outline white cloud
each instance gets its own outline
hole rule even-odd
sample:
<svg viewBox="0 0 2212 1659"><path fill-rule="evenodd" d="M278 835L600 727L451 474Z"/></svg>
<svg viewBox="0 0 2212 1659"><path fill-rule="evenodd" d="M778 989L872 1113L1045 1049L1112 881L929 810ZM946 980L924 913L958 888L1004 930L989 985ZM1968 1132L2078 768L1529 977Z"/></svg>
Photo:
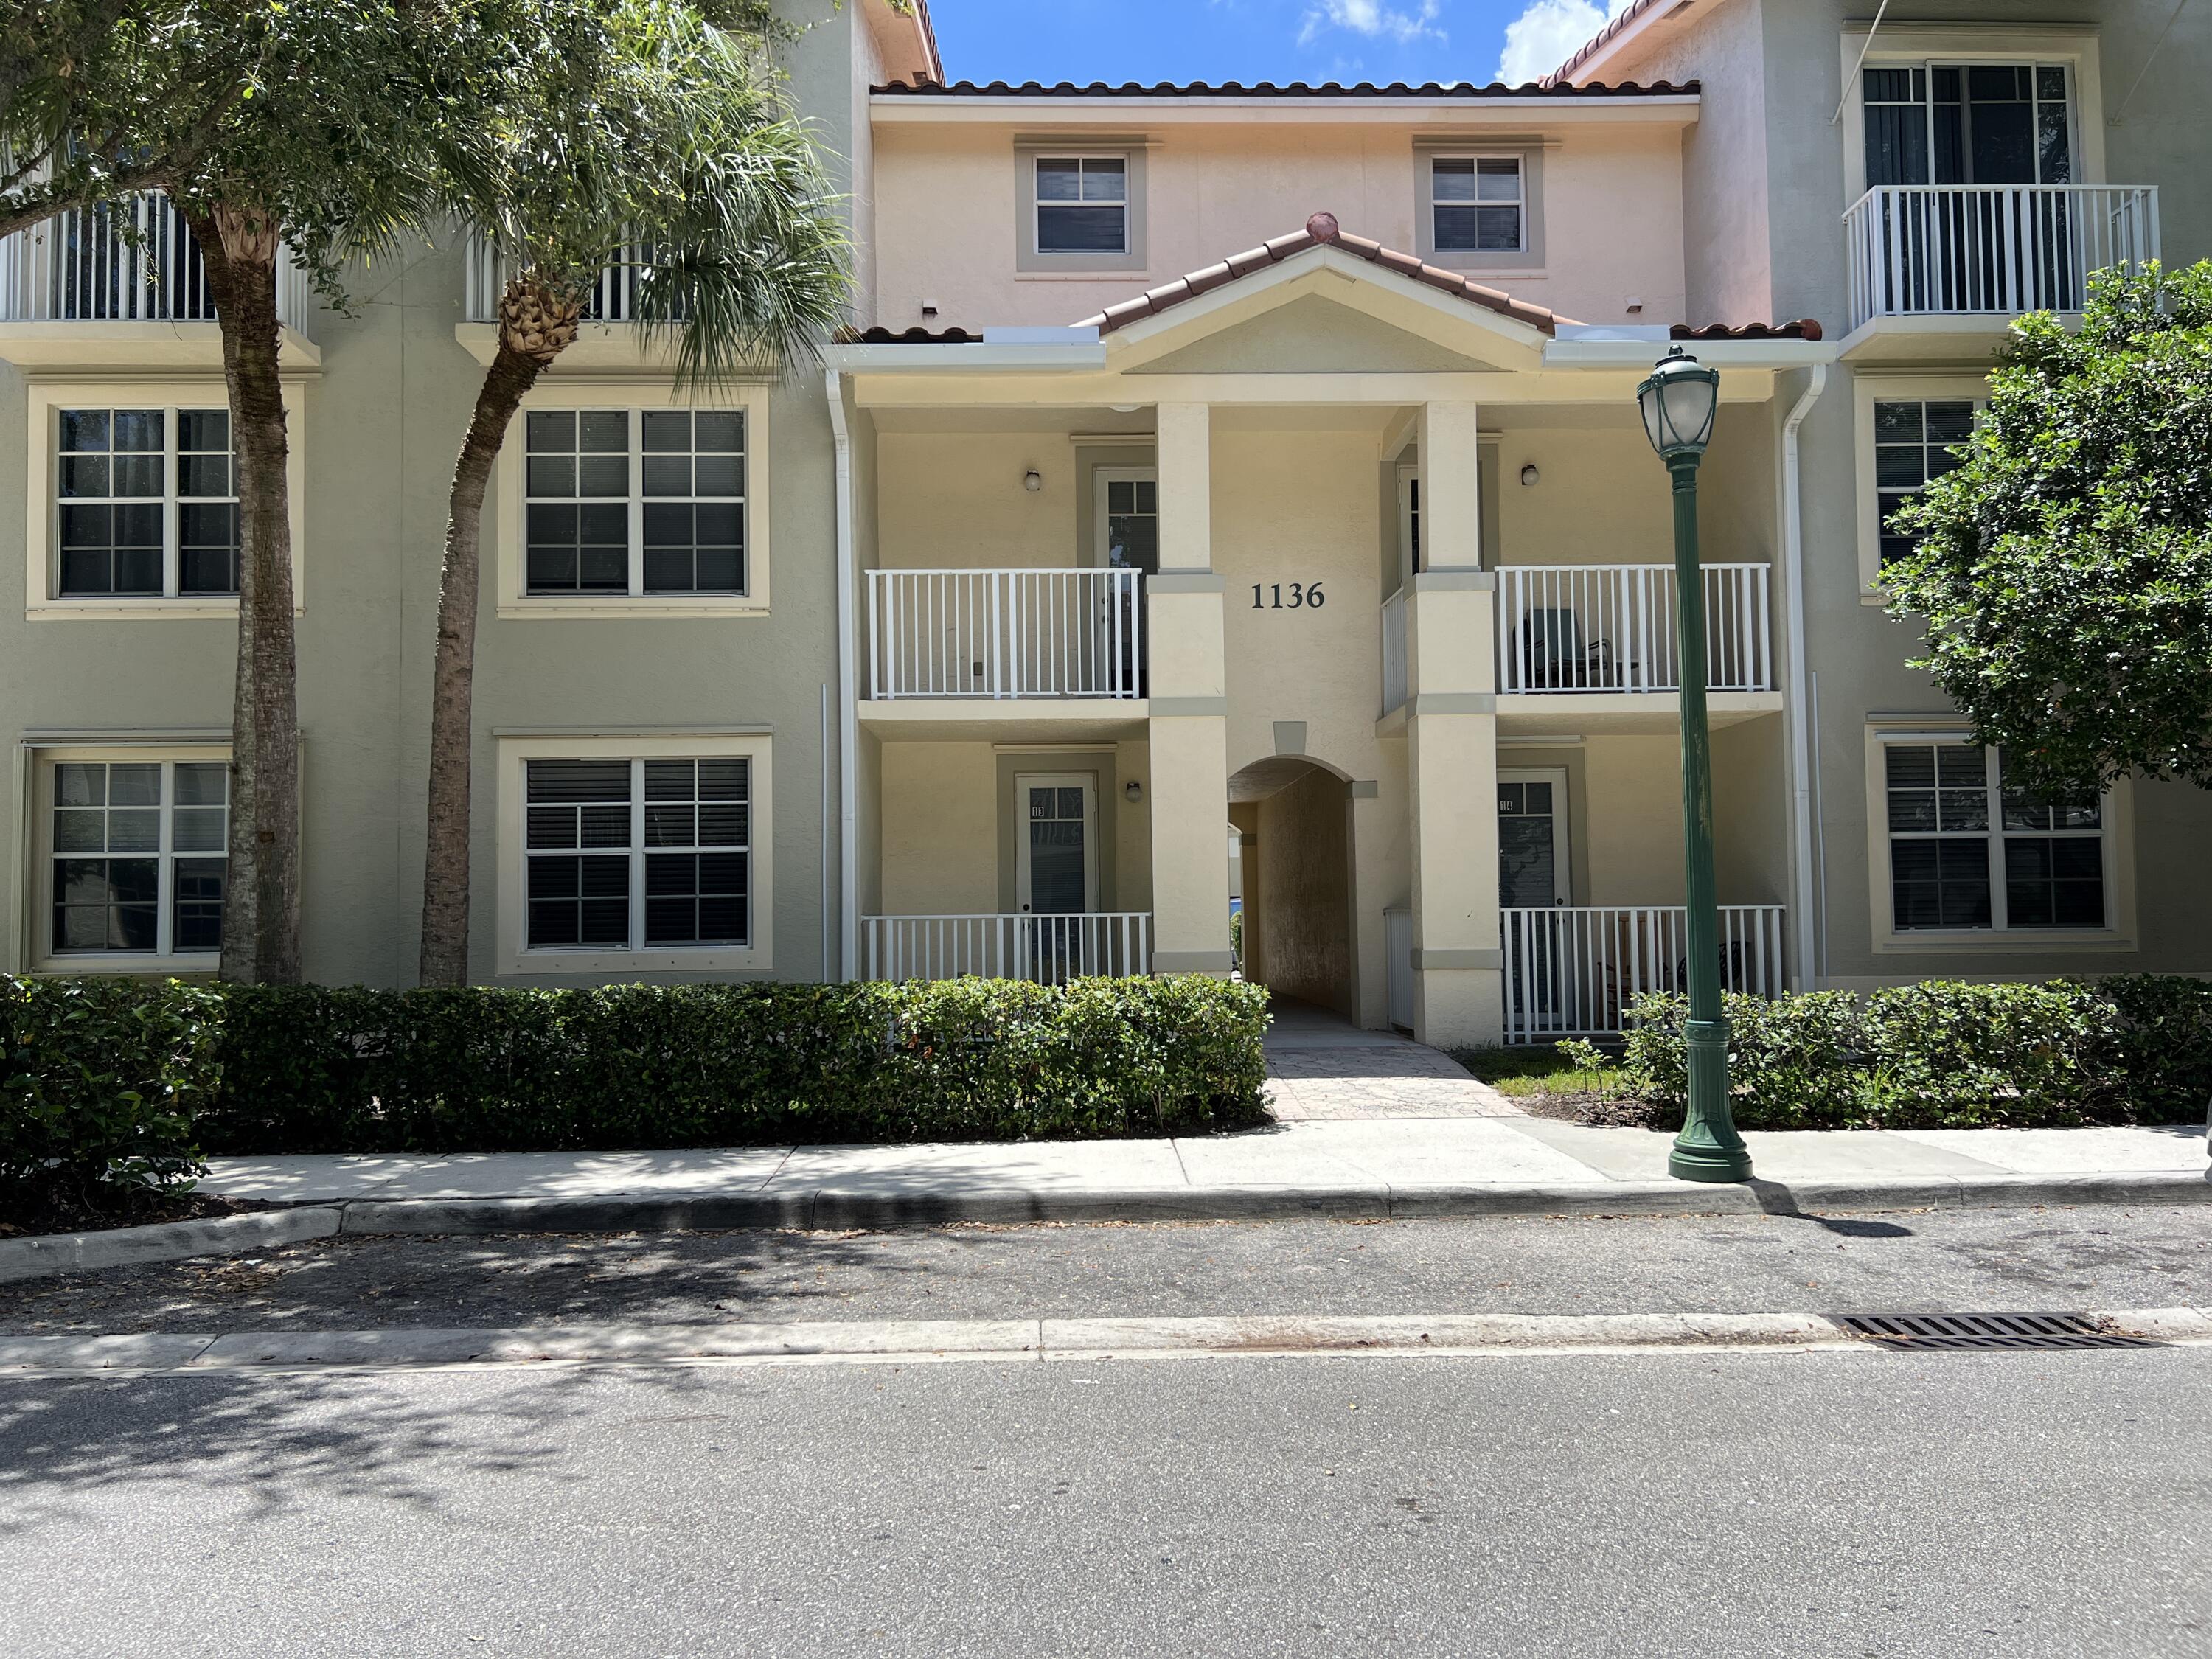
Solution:
<svg viewBox="0 0 2212 1659"><path fill-rule="evenodd" d="M1633 0L1607 0L1602 7L1594 0L1531 0L1524 11L1507 26L1497 80L1515 85L1536 81L1555 70L1610 19L1626 10Z"/></svg>
<svg viewBox="0 0 2212 1659"><path fill-rule="evenodd" d="M1439 0L1421 0L1417 8L1395 7L1378 0L1315 0L1304 15L1297 42L1304 46L1326 30L1336 28L1371 38L1385 38L1402 44L1429 38L1443 43L1446 37L1434 24L1439 9Z"/></svg>

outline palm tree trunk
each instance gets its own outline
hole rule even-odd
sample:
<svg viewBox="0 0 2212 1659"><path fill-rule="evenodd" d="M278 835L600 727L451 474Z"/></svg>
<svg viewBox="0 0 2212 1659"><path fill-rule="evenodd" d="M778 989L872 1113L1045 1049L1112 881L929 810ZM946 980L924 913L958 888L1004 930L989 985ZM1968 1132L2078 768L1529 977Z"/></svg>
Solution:
<svg viewBox="0 0 2212 1659"><path fill-rule="evenodd" d="M464 985L469 978L473 661L480 584L481 518L487 485L513 416L534 382L576 335L579 309L574 301L550 291L526 275L510 281L501 301L499 346L480 390L451 485L448 526L441 575L432 697L426 844L419 977L422 985Z"/></svg>
<svg viewBox="0 0 2212 1659"><path fill-rule="evenodd" d="M231 417L240 526L239 580L240 630L234 711L228 870L222 938L221 975L235 982L295 983L302 977L300 944L300 812L295 648L289 493L289 441L280 374L276 281L280 253L277 228L265 213L219 204L210 210L183 209L203 255L220 323Z"/></svg>

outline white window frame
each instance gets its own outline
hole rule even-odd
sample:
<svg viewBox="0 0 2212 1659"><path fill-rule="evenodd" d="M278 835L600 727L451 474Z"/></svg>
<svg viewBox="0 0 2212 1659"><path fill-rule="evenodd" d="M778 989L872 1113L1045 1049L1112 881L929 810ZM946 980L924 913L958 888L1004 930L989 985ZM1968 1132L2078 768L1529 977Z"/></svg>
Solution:
<svg viewBox="0 0 2212 1659"><path fill-rule="evenodd" d="M54 769L64 763L160 763L165 766L159 858L161 871L158 902L158 937L167 942L173 927L173 872L172 773L166 769L178 763L228 763L228 745L212 743L28 744L25 745L26 778L29 822L22 872L26 959L35 972L91 975L166 973L190 975L216 972L220 951L57 952L52 949Z"/></svg>
<svg viewBox="0 0 2212 1659"><path fill-rule="evenodd" d="M1863 50L1867 64L1882 68L2005 66L2061 67L2068 70L2075 184L2106 184L2101 60L2096 24L1919 22L1885 20L1869 48L1869 25L1858 20L1844 24L1839 40L1840 70L1847 87L1840 126L1844 143L1844 208L1866 193L1863 78L1855 72Z"/></svg>
<svg viewBox="0 0 2212 1659"><path fill-rule="evenodd" d="M1028 830L1027 793L1031 787L1079 788L1083 794L1085 833L1085 904L1080 915L1100 912L1099 839L1101 830L1097 794L1098 777L1093 773L1024 773L1015 774L1013 793L1016 820L1014 835L1015 860L1015 908L1021 915L1033 914L1028 896L1031 884L1031 843Z"/></svg>
<svg viewBox="0 0 2212 1659"><path fill-rule="evenodd" d="M1552 817L1554 836L1554 905L1565 907L1572 904L1572 859L1570 827L1569 775L1565 768L1500 769L1496 780L1498 785L1541 783L1549 785L1553 789Z"/></svg>
<svg viewBox="0 0 2212 1659"><path fill-rule="evenodd" d="M615 971L657 972L766 973L772 966L774 808L770 738L765 732L683 734L501 737L497 740L498 945L495 971L501 975L603 975ZM526 763L534 760L671 760L733 758L749 760L750 943L743 946L715 945L617 949L589 946L531 948L527 944ZM633 846L633 938L642 923L639 848ZM641 811L641 794L633 788L633 815Z"/></svg>
<svg viewBox="0 0 2212 1659"><path fill-rule="evenodd" d="M1525 156L1518 153L1468 154L1462 155L1431 151L1425 158L1429 174L1428 225L1431 246L1435 252L1462 261L1480 260L1492 255L1519 256L1530 252L1529 201L1529 172ZM1437 232L1437 214L1445 204L1455 208L1512 206L1516 215L1516 244L1512 248L1445 248ZM1516 194L1511 200L1482 198L1478 184L1476 197L1469 201L1439 202L1435 191L1435 178L1438 163L1463 161L1470 163L1476 179L1481 177L1483 161L1510 161L1516 183Z"/></svg>
<svg viewBox="0 0 2212 1659"><path fill-rule="evenodd" d="M1455 142L1431 142L1416 139L1413 149L1416 250L1427 262L1459 272L1518 280L1547 276L1544 266L1543 154L1546 145L1537 141L1485 145ZM1435 164L1445 161L1479 163L1485 161L1511 161L1517 166L1519 184L1520 246L1514 250L1444 249L1438 246L1436 228Z"/></svg>
<svg viewBox="0 0 2212 1659"><path fill-rule="evenodd" d="M1970 402L1974 405L1978 422L1989 400L1991 390L1986 376L1950 374L1855 377L1855 420L1856 501L1861 602L1866 605L1884 605L1890 597L1881 583L1881 512L1875 441L1875 404L1886 402Z"/></svg>
<svg viewBox="0 0 2212 1659"><path fill-rule="evenodd" d="M165 410L164 586L173 591L177 581L179 512L176 493L177 410L229 408L223 379L203 374L169 379L106 381L76 376L33 378L27 387L28 463L26 477L26 617L32 620L134 620L189 617L236 617L239 605L234 595L182 595L62 598L60 594L59 420L65 409L147 409ZM302 512L307 453L301 381L288 376L281 384L289 432L287 472L295 614L304 612ZM234 468L237 435L234 420L232 435Z"/></svg>
<svg viewBox="0 0 2212 1659"><path fill-rule="evenodd" d="M1146 483L1155 484L1155 509L1152 515L1157 522L1160 516L1158 507L1158 469L1154 466L1100 466L1093 469L1093 546L1099 568L1109 568L1107 564L1110 546L1109 525L1109 485L1117 483Z"/></svg>
<svg viewBox="0 0 2212 1659"><path fill-rule="evenodd" d="M1075 146L1064 151L1036 150L1028 156L1030 201L1029 251L1037 258L1075 260L1124 258L1134 252L1132 227L1134 192L1130 160L1126 152ZM1042 213L1048 207L1115 207L1121 209L1122 233L1119 247L1073 249L1045 247L1042 236ZM1079 197L1073 203L1047 201L1037 189L1038 177L1047 160L1075 161L1079 180L1088 176L1088 169L1095 164L1119 163L1122 181L1121 196L1115 199Z"/></svg>
<svg viewBox="0 0 2212 1659"><path fill-rule="evenodd" d="M1014 139L1013 222L1012 226L1013 276L1016 281L1092 281L1106 276L1128 276L1144 272L1147 265L1146 210L1147 154L1152 142L1140 137L1103 133L1044 137L1024 133ZM1048 252L1042 248L1040 205L1037 187L1039 162L1047 159L1073 159L1081 161L1121 161L1123 167L1122 243L1120 252L1097 250Z"/></svg>
<svg viewBox="0 0 2212 1659"><path fill-rule="evenodd" d="M769 387L765 384L743 384L695 397L678 393L670 378L542 382L525 395L496 465L493 507L497 613L501 618L547 619L619 617L675 617L766 616L769 608ZM742 594L641 594L642 558L640 450L643 413L697 409L737 410L745 416L744 534L747 592ZM532 594L526 591L526 416L532 410L620 410L630 415L629 593Z"/></svg>
<svg viewBox="0 0 2212 1659"><path fill-rule="evenodd" d="M1876 953L2005 954L2128 951L2136 949L2131 786L2124 778L2115 784L2100 799L2106 921L2104 927L2008 927L2006 922L2002 823L1991 781L1992 821L1983 833L1990 846L1992 926L1984 929L1899 929L1894 924L1890 831L1888 827L1887 753L1890 746L1972 745L1972 731L1952 720L1868 726L1866 754L1869 869L1869 896L1872 945ZM1997 760L1986 757L1992 781Z"/></svg>

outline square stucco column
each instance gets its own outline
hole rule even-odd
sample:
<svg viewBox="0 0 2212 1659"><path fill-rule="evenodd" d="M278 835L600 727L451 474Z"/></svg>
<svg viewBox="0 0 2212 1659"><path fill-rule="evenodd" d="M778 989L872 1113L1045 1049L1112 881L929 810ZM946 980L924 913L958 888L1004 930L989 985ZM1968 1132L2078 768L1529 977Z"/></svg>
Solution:
<svg viewBox="0 0 2212 1659"><path fill-rule="evenodd" d="M1419 434L1425 568L1415 574L1407 605L1408 709L1407 732L1413 878L1414 1018L1416 1039L1438 1047L1488 1045L1502 1041L1504 999L1498 887L1494 574L1479 569L1480 512L1477 409L1472 404L1434 404L1422 409Z"/></svg>
<svg viewBox="0 0 2212 1659"><path fill-rule="evenodd" d="M1161 569L1146 585L1154 971L1228 975L1232 964L1229 938L1229 873L1224 848L1228 806L1223 582L1211 567L1211 410L1204 404L1168 404L1158 408L1158 496Z"/></svg>

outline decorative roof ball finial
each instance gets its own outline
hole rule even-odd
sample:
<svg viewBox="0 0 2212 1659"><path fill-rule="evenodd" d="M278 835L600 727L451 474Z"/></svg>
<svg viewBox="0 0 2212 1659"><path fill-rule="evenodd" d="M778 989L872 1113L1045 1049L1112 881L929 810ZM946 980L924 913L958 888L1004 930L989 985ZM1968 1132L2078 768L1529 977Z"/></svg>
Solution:
<svg viewBox="0 0 2212 1659"><path fill-rule="evenodd" d="M1305 230L1317 243L1334 243L1340 233L1339 222L1334 215L1322 210L1311 215L1306 222Z"/></svg>

